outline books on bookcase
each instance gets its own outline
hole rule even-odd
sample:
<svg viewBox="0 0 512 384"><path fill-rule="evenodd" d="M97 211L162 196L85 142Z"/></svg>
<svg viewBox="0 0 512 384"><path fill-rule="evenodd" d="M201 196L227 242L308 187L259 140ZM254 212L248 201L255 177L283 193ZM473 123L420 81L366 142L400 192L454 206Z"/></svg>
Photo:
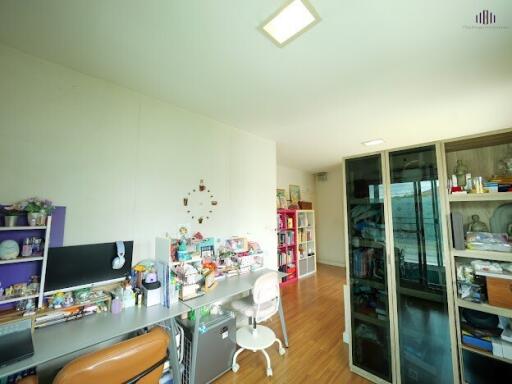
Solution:
<svg viewBox="0 0 512 384"><path fill-rule="evenodd" d="M276 218L277 220L277 250L278 266L278 270L287 274L282 281L282 285L291 283L297 280L297 254L296 250L297 232L297 228L296 211L288 209L278 209Z"/></svg>

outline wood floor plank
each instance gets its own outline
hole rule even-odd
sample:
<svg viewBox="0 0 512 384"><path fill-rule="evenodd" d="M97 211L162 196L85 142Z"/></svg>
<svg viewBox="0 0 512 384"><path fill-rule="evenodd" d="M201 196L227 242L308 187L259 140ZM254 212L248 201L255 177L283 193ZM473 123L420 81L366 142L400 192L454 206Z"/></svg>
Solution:
<svg viewBox="0 0 512 384"><path fill-rule="evenodd" d="M302 279L297 283L282 288L282 295L290 346L285 356L280 356L276 346L268 350L272 363L273 375L270 379L266 375L266 364L262 354L245 351L238 358L240 369L237 373L229 372L216 380L215 384L289 383L312 383L316 384L337 383L365 384L370 382L349 371L348 346L341 341L344 328L343 284L345 283L345 269L319 264L317 273L313 276ZM282 336L278 316L274 316L266 325L272 328L282 340Z"/></svg>

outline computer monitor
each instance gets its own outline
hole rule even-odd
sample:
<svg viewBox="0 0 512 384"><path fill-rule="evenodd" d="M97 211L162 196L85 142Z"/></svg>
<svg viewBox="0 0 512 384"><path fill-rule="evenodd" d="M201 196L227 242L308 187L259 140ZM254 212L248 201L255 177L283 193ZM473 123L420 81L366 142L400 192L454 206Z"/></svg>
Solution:
<svg viewBox="0 0 512 384"><path fill-rule="evenodd" d="M130 274L132 263L133 245L133 241L124 241L125 249L125 264L119 269L113 269L112 262L117 255L117 247L115 242L111 243L92 244L49 248L47 262L44 285L44 292L50 294L59 291L64 291L121 281Z"/></svg>

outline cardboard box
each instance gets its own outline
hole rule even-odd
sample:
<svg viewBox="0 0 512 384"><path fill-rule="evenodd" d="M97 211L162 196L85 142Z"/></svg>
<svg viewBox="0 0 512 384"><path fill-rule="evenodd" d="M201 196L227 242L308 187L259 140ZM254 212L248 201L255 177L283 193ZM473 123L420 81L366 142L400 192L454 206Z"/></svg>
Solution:
<svg viewBox="0 0 512 384"><path fill-rule="evenodd" d="M487 276L487 286L488 300L489 304L497 307L508 308L512 309L512 280L508 279L492 277Z"/></svg>

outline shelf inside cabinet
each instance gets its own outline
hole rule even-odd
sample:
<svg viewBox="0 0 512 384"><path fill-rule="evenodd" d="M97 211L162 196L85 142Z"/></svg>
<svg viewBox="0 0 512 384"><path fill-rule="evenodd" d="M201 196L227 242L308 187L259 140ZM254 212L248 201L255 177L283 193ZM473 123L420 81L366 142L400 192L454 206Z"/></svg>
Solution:
<svg viewBox="0 0 512 384"><path fill-rule="evenodd" d="M484 312L506 317L512 318L512 309L497 307L484 303L478 303L472 302L458 298L456 302L458 307Z"/></svg>
<svg viewBox="0 0 512 384"><path fill-rule="evenodd" d="M474 202L481 201L512 201L512 192L493 192L495 193L467 194L449 194L447 199L451 202L469 202L476 201Z"/></svg>
<svg viewBox="0 0 512 384"><path fill-rule="evenodd" d="M44 230L48 227L46 226L16 226L12 227L0 227L0 231L18 231L37 230Z"/></svg>
<svg viewBox="0 0 512 384"><path fill-rule="evenodd" d="M505 362L511 364L512 364L512 360L494 355L490 352L471 347L461 343L461 348L464 350L484 356L488 357L489 358Z"/></svg>
<svg viewBox="0 0 512 384"><path fill-rule="evenodd" d="M506 271L500 272L477 271L476 271L475 272L476 276L477 275L489 277L499 278L508 280L512 280L512 273Z"/></svg>
<svg viewBox="0 0 512 384"><path fill-rule="evenodd" d="M512 252L502 252L490 251L468 250L469 249L464 250L460 250L452 249L452 255L456 257L460 257L478 259L494 260L497 261L512 262Z"/></svg>
<svg viewBox="0 0 512 384"><path fill-rule="evenodd" d="M379 319L376 317L371 316L363 314L357 312L353 312L353 317L358 320L375 325L381 327L387 327L388 323L388 320Z"/></svg>
<svg viewBox="0 0 512 384"><path fill-rule="evenodd" d="M39 261L43 260L43 256L33 256L29 257L18 257L14 259L6 260L0 260L0 265L7 264L23 263L26 262Z"/></svg>
<svg viewBox="0 0 512 384"><path fill-rule="evenodd" d="M385 284L383 282L379 282L374 280L361 278L352 277L349 279L353 282L359 283L370 287L378 289L385 290L386 288Z"/></svg>
<svg viewBox="0 0 512 384"><path fill-rule="evenodd" d="M0 299L0 305L17 302L20 301L27 299L34 299L39 297L39 294L34 294L30 295L22 296L8 298L4 298Z"/></svg>

